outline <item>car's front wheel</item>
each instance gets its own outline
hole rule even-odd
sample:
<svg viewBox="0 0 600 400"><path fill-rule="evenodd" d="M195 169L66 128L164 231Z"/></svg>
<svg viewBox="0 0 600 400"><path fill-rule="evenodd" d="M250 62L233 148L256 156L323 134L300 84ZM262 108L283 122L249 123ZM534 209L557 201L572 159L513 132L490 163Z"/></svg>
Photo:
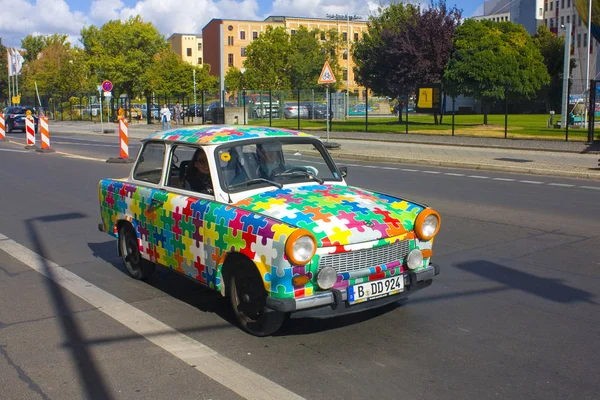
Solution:
<svg viewBox="0 0 600 400"><path fill-rule="evenodd" d="M155 264L147 260L142 258L139 248L137 237L132 226L127 224L122 227L119 231L119 247L122 259L129 274L136 279L145 280L151 276L155 269Z"/></svg>
<svg viewBox="0 0 600 400"><path fill-rule="evenodd" d="M270 335L278 331L285 319L285 313L281 312L277 312L266 308L266 302L267 294L263 285L263 282L258 271L253 266L243 265L236 269L230 277L229 285L229 296L234 313L241 327L253 335L262 337Z"/></svg>

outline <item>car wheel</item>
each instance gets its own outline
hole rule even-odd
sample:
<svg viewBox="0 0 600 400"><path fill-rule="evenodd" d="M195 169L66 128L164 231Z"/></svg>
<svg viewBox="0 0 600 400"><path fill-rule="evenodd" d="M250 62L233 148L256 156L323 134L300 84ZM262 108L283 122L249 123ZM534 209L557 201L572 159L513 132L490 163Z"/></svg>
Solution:
<svg viewBox="0 0 600 400"><path fill-rule="evenodd" d="M139 248L137 237L132 226L128 224L119 229L119 247L122 259L127 270L132 277L136 279L145 280L151 276L155 268L155 264L147 260L142 258Z"/></svg>
<svg viewBox="0 0 600 400"><path fill-rule="evenodd" d="M263 283L258 271L253 266L247 265L243 265L236 269L230 277L229 285L229 296L234 313L238 322L242 328L253 335L261 337L270 335L278 331L285 319L286 314L282 312L278 312L265 308L267 294L264 288Z"/></svg>

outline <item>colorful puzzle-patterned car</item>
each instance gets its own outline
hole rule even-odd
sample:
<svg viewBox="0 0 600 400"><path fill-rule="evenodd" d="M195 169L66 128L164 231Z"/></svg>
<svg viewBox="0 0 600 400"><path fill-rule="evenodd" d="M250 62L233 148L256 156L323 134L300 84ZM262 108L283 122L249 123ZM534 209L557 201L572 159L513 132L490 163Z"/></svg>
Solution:
<svg viewBox="0 0 600 400"><path fill-rule="evenodd" d="M121 179L106 179L99 182L99 197L102 221L98 228L118 238L118 250L129 273L137 279L147 279L157 265L174 270L228 297L239 324L250 333L261 336L272 334L279 329L285 317L325 317L378 307L400 300L429 285L439 272L439 267L431 263L432 245L441 224L438 213L424 205L393 196L349 186L345 181L347 168L337 166L318 137L295 131L257 127L223 126L202 126L158 132L145 138L129 177ZM207 162L203 169L211 174L205 189L193 188L185 182L195 163Z"/></svg>

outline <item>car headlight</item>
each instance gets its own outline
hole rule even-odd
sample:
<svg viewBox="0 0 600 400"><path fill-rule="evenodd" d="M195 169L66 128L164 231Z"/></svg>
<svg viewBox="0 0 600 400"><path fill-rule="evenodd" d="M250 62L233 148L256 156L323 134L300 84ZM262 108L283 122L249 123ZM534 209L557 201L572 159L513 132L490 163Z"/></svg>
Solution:
<svg viewBox="0 0 600 400"><path fill-rule="evenodd" d="M330 288L336 283L337 279L337 274L336 270L332 267L323 267L317 275L317 283L320 288L325 290Z"/></svg>
<svg viewBox="0 0 600 400"><path fill-rule="evenodd" d="M418 215L415 224L414 228L417 235L421 240L429 240L435 236L438 233L440 225L440 217L438 213L432 209L426 208Z"/></svg>
<svg viewBox="0 0 600 400"><path fill-rule="evenodd" d="M409 269L413 270L423 266L423 263L424 259L423 254L420 249L414 249L408 254L406 263Z"/></svg>
<svg viewBox="0 0 600 400"><path fill-rule="evenodd" d="M285 248L286 250L286 255L292 264L299 265L307 264L313 257L316 251L316 239L311 233L302 229L300 229L293 232L287 239Z"/></svg>

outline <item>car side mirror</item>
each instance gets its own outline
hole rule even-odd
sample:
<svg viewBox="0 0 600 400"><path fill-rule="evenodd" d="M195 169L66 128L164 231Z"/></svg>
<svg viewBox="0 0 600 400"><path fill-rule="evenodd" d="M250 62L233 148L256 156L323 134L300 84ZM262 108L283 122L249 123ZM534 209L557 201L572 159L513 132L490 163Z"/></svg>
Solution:
<svg viewBox="0 0 600 400"><path fill-rule="evenodd" d="M347 166L341 166L343 167L339 167L339 169L343 178L345 178L347 176L348 172Z"/></svg>

